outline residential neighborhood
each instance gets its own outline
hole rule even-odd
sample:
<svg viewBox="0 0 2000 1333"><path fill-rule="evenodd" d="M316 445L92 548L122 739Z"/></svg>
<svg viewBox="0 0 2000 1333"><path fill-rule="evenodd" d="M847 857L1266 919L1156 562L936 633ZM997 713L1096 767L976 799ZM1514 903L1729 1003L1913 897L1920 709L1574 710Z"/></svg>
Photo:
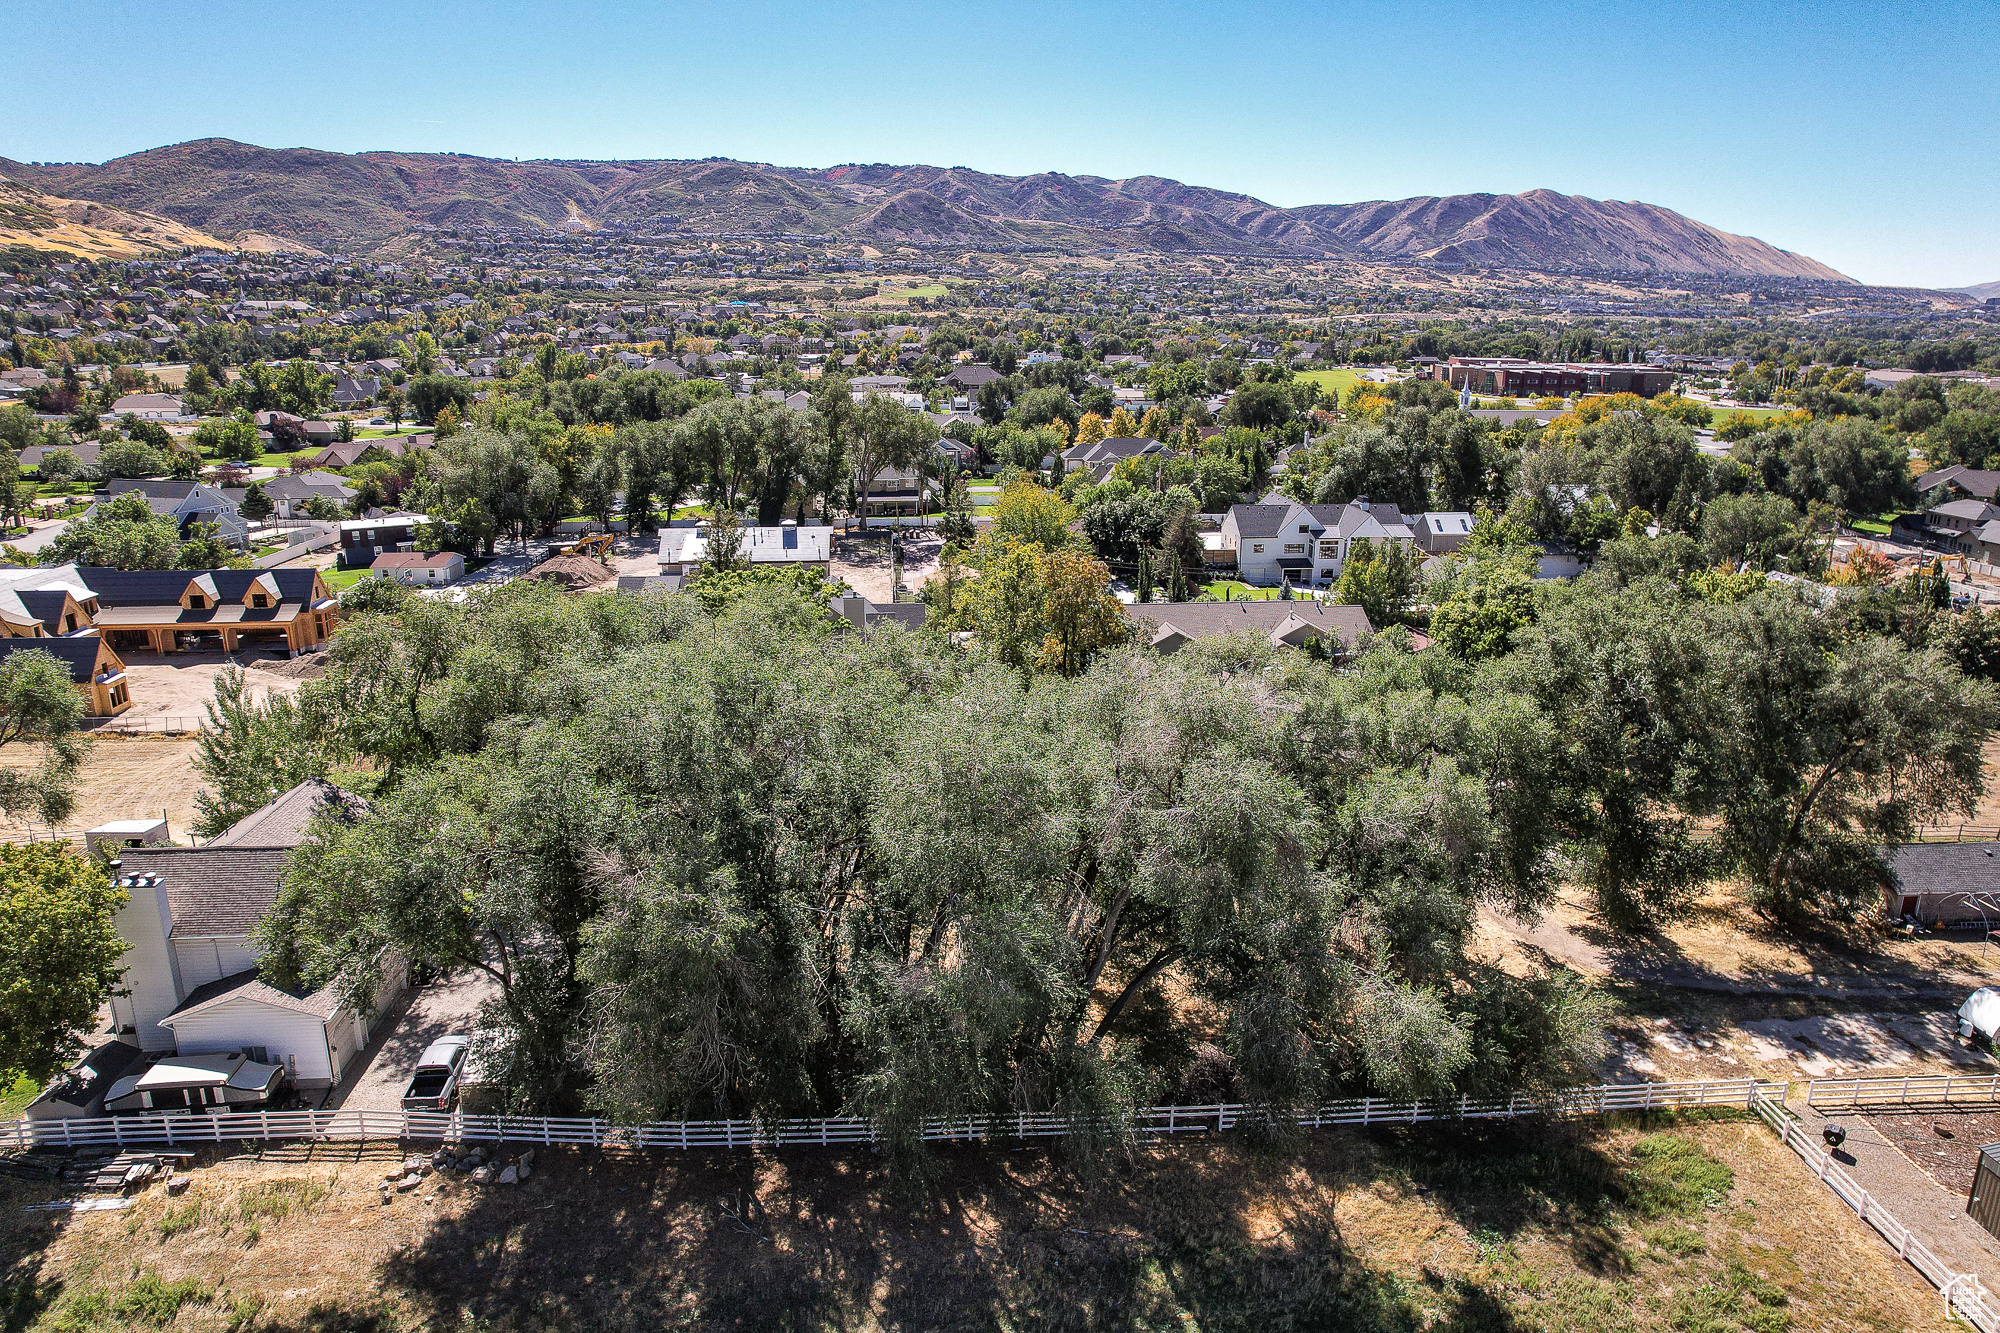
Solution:
<svg viewBox="0 0 2000 1333"><path fill-rule="evenodd" d="M294 57L332 18L277 2L248 17L70 6L24 15L0 180L0 1333L650 1333L654 1329L1743 1333L2000 1328L2000 290L1990 180L1959 142L1986 122L1997 42L1976 18L1644 11L1424 17L1325 10L949 15L722 9L340 13L341 62ZM1580 34L1508 61L1493 31Z"/></svg>

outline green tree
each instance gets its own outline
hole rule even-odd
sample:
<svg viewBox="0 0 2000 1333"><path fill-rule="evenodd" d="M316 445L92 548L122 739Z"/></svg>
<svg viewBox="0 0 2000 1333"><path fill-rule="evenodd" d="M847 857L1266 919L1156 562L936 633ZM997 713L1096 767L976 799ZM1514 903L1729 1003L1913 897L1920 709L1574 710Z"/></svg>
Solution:
<svg viewBox="0 0 2000 1333"><path fill-rule="evenodd" d="M1196 1043L1211 1043L1223 1077L1274 1117L1345 1087L1419 1097L1484 1096L1574 1080L1595 1058L1602 1005L1552 977L1507 978L1468 953L1481 901L1523 907L1547 900L1555 844L1543 817L1550 731L1521 697L1455 680L1393 644L1339 673L1251 638L1171 655L1103 650L1076 676L1049 669L1023 691L1021 670L941 636L847 634L810 591L771 582L709 606L702 598L580 599L517 583L457 607L419 598L343 629L328 676L305 687L369 718L351 734L357 754L385 765L384 791L360 820L313 831L263 928L267 972L300 985L326 984L392 945L416 963L490 970L500 999L478 1026L508 1108L594 1108L615 1116L867 1114L882 1128L899 1169L921 1171L923 1118L1052 1111L1074 1123L1073 1149L1103 1148L1118 1112L1196 1077ZM1030 670L1050 635L1037 576L1036 636L1023 644ZM999 562L962 591L1008 578ZM1013 551L1032 572L1044 552Z"/></svg>
<svg viewBox="0 0 2000 1333"><path fill-rule="evenodd" d="M89 742L76 731L85 709L83 697L73 684L68 667L44 651L29 650L13 653L0 662L0 748L14 743L38 747L40 758L35 767L0 767L0 811L12 816L30 813L52 828L65 822L75 810L76 775L89 750Z"/></svg>
<svg viewBox="0 0 2000 1333"><path fill-rule="evenodd" d="M1361 606L1374 626L1384 628L1400 619L1407 610L1418 582L1417 565L1400 541L1388 540L1378 545L1365 538L1354 540L1343 564L1335 596L1341 604Z"/></svg>
<svg viewBox="0 0 2000 1333"><path fill-rule="evenodd" d="M97 1010L118 980L125 943L115 933L115 915L127 897L98 865L60 843L0 844L0 1072L45 1084L84 1050L82 1036L92 1028Z"/></svg>
<svg viewBox="0 0 2000 1333"><path fill-rule="evenodd" d="M1074 535L1068 526L1076 517L1076 510L1056 492L1045 489L1026 477L1019 477L1003 489L994 507L993 522L988 534L989 542L997 549L1010 543L1032 545L1048 550L1058 549L1074 543Z"/></svg>
<svg viewBox="0 0 2000 1333"><path fill-rule="evenodd" d="M302 781L325 777L331 765L330 748L324 737L325 728L308 719L306 703L272 692L261 705L253 702L244 672L229 665L216 680L212 698L205 706L209 726L199 735L193 766L205 785L195 796L194 835L205 839L215 837Z"/></svg>
<svg viewBox="0 0 2000 1333"><path fill-rule="evenodd" d="M47 450L42 456L38 472L44 481L59 485L75 480L85 470L75 451L65 448Z"/></svg>
<svg viewBox="0 0 2000 1333"><path fill-rule="evenodd" d="M885 469L909 469L915 466L936 439L933 423L924 414L912 412L893 400L871 392L857 408L851 420L852 446L857 481L872 479ZM857 512L863 529L867 526L866 484L858 486Z"/></svg>
<svg viewBox="0 0 2000 1333"><path fill-rule="evenodd" d="M127 570L179 568L183 544L176 521L170 516L153 514L142 494L128 491L98 504L88 517L74 520L43 549L42 562L49 565L76 564Z"/></svg>
<svg viewBox="0 0 2000 1333"><path fill-rule="evenodd" d="M435 339L429 332L419 331L409 340L408 361L411 375L419 377L430 375L436 366L439 350Z"/></svg>
<svg viewBox="0 0 2000 1333"><path fill-rule="evenodd" d="M96 467L100 476L107 478L142 478L156 476L167 471L167 463L160 451L142 442L122 440L102 446Z"/></svg>
<svg viewBox="0 0 2000 1333"><path fill-rule="evenodd" d="M274 513L274 506L260 483L251 482L238 506L240 516L253 523L260 522Z"/></svg>
<svg viewBox="0 0 2000 1333"><path fill-rule="evenodd" d="M193 439L198 448L209 457L219 461L241 460L254 461L262 455L262 444L256 427L249 422L230 419L204 421L195 431Z"/></svg>

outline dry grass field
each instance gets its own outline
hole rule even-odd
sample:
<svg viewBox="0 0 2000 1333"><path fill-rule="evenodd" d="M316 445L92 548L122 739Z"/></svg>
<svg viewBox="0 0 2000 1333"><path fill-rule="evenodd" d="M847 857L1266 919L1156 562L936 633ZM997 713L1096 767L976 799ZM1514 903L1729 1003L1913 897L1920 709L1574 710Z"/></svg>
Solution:
<svg viewBox="0 0 2000 1333"><path fill-rule="evenodd" d="M393 1148L241 1155L198 1166L183 1198L154 1185L132 1208L59 1220L22 1210L33 1189L0 1185L0 1329L226 1329L388 1333L392 1330L915 1329L1517 1331L1943 1330L1937 1295L1823 1191L1757 1122L1718 1119L1318 1135L1287 1150L1259 1151L1237 1140L1175 1141L1080 1175L1043 1150L970 1149L948 1153L924 1188L898 1188L867 1154L619 1156L544 1149L527 1184L503 1191L440 1175L384 1206L377 1185L399 1156Z"/></svg>

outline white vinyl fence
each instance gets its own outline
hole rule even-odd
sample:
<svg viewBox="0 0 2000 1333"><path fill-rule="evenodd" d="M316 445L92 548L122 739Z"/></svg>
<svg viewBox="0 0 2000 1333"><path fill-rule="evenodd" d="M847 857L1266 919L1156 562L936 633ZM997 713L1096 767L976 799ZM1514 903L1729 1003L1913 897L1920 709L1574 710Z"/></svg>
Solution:
<svg viewBox="0 0 2000 1333"><path fill-rule="evenodd" d="M535 1143L635 1149L684 1149L873 1144L882 1136L866 1118L842 1117L781 1121L711 1120L620 1125L599 1119L497 1116L436 1112L340 1110L320 1111L134 1115L94 1119L20 1120L0 1125L0 1148L215 1144L267 1140L347 1141L414 1140ZM1426 1103L1357 1099L1326 1104L1296 1118L1306 1128L1698 1108L1750 1108L1758 1095L1783 1095L1783 1085L1740 1079L1676 1083L1660 1082L1578 1088L1544 1096L1517 1095L1503 1101ZM1019 1113L994 1117L936 1119L926 1123L923 1137L930 1142L969 1142L1060 1137L1077 1127L1060 1114ZM1263 1116L1258 1106L1230 1103L1145 1108L1117 1128L1138 1136L1225 1131Z"/></svg>
<svg viewBox="0 0 2000 1333"><path fill-rule="evenodd" d="M1783 1106L1782 1102L1760 1094L1752 1098L1753 1108L1841 1202L1849 1207L1941 1292L1948 1313L1963 1319L1982 1333L2000 1333L2000 1309L1974 1274L1956 1272L1939 1258L1820 1147ZM1893 1084L1902 1080L1838 1080L1844 1084L1876 1083Z"/></svg>
<svg viewBox="0 0 2000 1333"><path fill-rule="evenodd" d="M1816 1109L1841 1108L1885 1110L1892 1107L1937 1107L1945 1105L2000 1105L2000 1075L1929 1075L1882 1078L1820 1079L1808 1084L1806 1103Z"/></svg>

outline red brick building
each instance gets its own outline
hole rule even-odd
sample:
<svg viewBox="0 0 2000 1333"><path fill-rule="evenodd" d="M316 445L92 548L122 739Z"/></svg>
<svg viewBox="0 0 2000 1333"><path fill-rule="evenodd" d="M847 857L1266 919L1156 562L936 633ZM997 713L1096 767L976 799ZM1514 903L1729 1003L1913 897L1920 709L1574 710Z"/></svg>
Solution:
<svg viewBox="0 0 2000 1333"><path fill-rule="evenodd" d="M1507 357L1483 358L1453 356L1449 361L1419 368L1420 377L1446 381L1456 388L1470 387L1473 393L1531 398L1591 394L1633 393L1650 398L1670 389L1676 373L1668 368L1649 364L1594 363L1547 363Z"/></svg>

